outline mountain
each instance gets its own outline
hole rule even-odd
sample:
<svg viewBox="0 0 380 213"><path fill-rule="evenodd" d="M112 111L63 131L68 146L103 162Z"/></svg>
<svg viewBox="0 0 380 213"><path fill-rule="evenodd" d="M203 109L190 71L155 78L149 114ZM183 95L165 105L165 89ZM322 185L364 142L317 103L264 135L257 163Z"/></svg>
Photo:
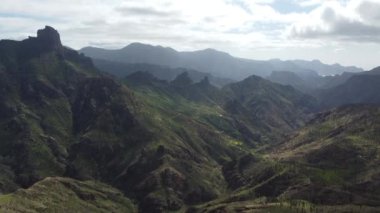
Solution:
<svg viewBox="0 0 380 213"><path fill-rule="evenodd" d="M299 72L299 73L288 71L273 71L270 76L267 77L267 79L273 82L278 83L284 85L289 85L301 91L305 92L309 94L314 94L317 90L330 88L335 87L344 83L353 76L367 73L369 72L352 73L348 72L344 72L344 73L331 76L319 76L316 72L312 71L308 72Z"/></svg>
<svg viewBox="0 0 380 213"><path fill-rule="evenodd" d="M229 95L225 107L229 113L250 124L254 131L272 133L265 135L280 136L287 132L294 130L303 125L307 119L308 115L316 109L316 100L311 97L300 92L289 86L284 86L276 84L257 76L252 76L242 81L228 85L223 88L224 93ZM269 142L278 140L280 138L272 137L269 138L263 137L259 139L265 144Z"/></svg>
<svg viewBox="0 0 380 213"><path fill-rule="evenodd" d="M60 41L58 32L49 26L37 32L37 37L31 37L22 41L16 41L4 40L0 41L0 116L0 193L12 192L21 187L28 187L48 176L69 176L81 179L96 179L112 183L132 159L127 157L133 151L137 151L149 137L149 131L142 127L133 113L136 109L136 103L130 90L112 79L101 74L93 65L91 59L85 57L70 49L63 47ZM121 160L121 156L125 157L125 161Z"/></svg>
<svg viewBox="0 0 380 213"><path fill-rule="evenodd" d="M312 86L310 84L306 84L306 81L298 75L296 73L288 71L273 71L270 76L269 75L266 79L270 80L270 81L284 85L289 85L301 91L303 91L311 89Z"/></svg>
<svg viewBox="0 0 380 213"><path fill-rule="evenodd" d="M138 71L121 78L115 78L98 70L90 58L62 45L57 31L50 27L37 31L37 36L20 41L2 40L0 46L0 209L5 211L56 212L124 212L131 211L146 212L251 211L255 208L259 211L273 210L280 211L316 210L358 208L362 211L378 209L379 201L377 165L378 108L374 106L353 106L315 114L319 107L316 99L291 87L278 84L254 75L219 88L213 85L207 75L196 83L186 69L171 80L161 80L148 71Z"/></svg>
<svg viewBox="0 0 380 213"><path fill-rule="evenodd" d="M363 72L359 74L366 75L380 75L380 67L377 67L373 69L366 72Z"/></svg>
<svg viewBox="0 0 380 213"><path fill-rule="evenodd" d="M222 109L224 115L244 126L244 131L248 134L245 138L250 138L249 142L255 141L257 143L271 143L287 132L295 129L302 125L308 119L308 115L313 112L317 105L317 101L312 97L297 91L291 87L272 83L269 81L257 76L252 76L240 82L229 84L220 89L210 84L208 77L197 83L193 83L186 72L179 75L171 82L160 81L147 73L138 72L127 77L127 85L141 87L141 85L148 86L153 90L165 90L168 95L178 94L189 101Z"/></svg>
<svg viewBox="0 0 380 213"><path fill-rule="evenodd" d="M300 90L305 89L309 90L314 89L327 89L335 87L343 84L353 76L364 75L380 75L380 70L378 67L368 71L359 72L354 70L350 72L343 72L339 74L323 76L318 75L316 72L311 70L307 71L305 70L301 72L289 71L273 71L270 76L267 77L268 80L285 85L290 85Z"/></svg>
<svg viewBox="0 0 380 213"><path fill-rule="evenodd" d="M378 92L380 88L380 75L379 68L368 71L359 73L344 73L340 75L320 77L315 79L319 86L309 82L298 74L291 72L282 71L278 72L274 72L266 79L285 85L290 85L297 89L313 96L318 99L319 103L321 109L328 109L345 105L356 104L380 104L380 97Z"/></svg>
<svg viewBox="0 0 380 213"><path fill-rule="evenodd" d="M352 66L342 66L338 64L329 65L327 64L323 64L321 61L317 60L308 61L304 60L288 60L284 61L277 59L271 59L273 60L269 60L270 64L274 67L273 71L279 71L283 70L286 71L290 71L299 74L305 73L307 74L311 72L315 72L317 75L322 76L328 76L339 75L345 72L350 72L354 73L363 72L364 70L360 68Z"/></svg>
<svg viewBox="0 0 380 213"><path fill-rule="evenodd" d="M273 143L306 120L308 109L299 99L300 93L290 88L271 83L258 77L251 77L241 84L233 84L220 89L212 85L207 77L195 84L186 72L179 75L171 82L160 80L148 72L138 72L130 75L123 81L114 79L97 70L90 59L62 45L57 31L50 27L38 31L37 36L21 41L0 41L0 100L0 147L0 189L2 193L13 192L18 189L32 187L47 177L62 176L73 178L77 180L95 180L106 183L120 190L126 197L138 203L139 210L143 212L174 211L215 199L229 192L222 170L224 164L266 141ZM262 103L279 116L274 122L270 116L250 116L242 114L255 110L263 112ZM287 111L279 111L276 100L271 100L274 90L284 90L280 97L286 105ZM239 86L255 89L258 93L249 93L245 90L238 90ZM235 112L232 107L233 103L242 106ZM285 129L272 131L276 124ZM254 127L266 124L263 131ZM299 114L301 118L293 119L293 114ZM98 196L91 191L88 196ZM261 101L254 105L256 98Z"/></svg>
<svg viewBox="0 0 380 213"><path fill-rule="evenodd" d="M328 89L320 91L318 95L322 106L326 108L340 106L348 104L354 104L367 103L380 104L380 95L378 92L380 88L380 75L372 75L362 74L360 75L355 75L351 77L344 83L335 87Z"/></svg>
<svg viewBox="0 0 380 213"><path fill-rule="evenodd" d="M109 50L90 47L86 47L80 50L80 52L95 59L102 59L110 61L114 61L123 63L134 64L139 63L152 64L174 68L184 68L193 70L197 70L204 73L208 73L216 77L227 78L235 80L242 79L252 74L265 75L266 72L269 72L269 68L264 63L257 61L235 58L226 53L221 52L211 49L192 52L179 52L173 49L159 46L154 46L137 43L133 43L119 50ZM231 72L232 69L235 72Z"/></svg>
<svg viewBox="0 0 380 213"><path fill-rule="evenodd" d="M107 60L110 61L116 61L126 63L130 63L134 64L143 63L161 65L172 65L177 64L180 59L178 57L178 53L176 50L169 48L165 48L161 46L157 46L147 45L139 43L133 43L123 48L118 50L108 50L99 48L91 47L86 47L78 51L94 58Z"/></svg>
<svg viewBox="0 0 380 213"><path fill-rule="evenodd" d="M324 64L318 60L309 61L301 60L292 60L292 61L295 65L303 68L306 69L317 71L319 75L324 76L341 74L345 72L349 72L354 73L363 72L364 70L360 68L352 66L342 66L338 64L328 65Z"/></svg>
<svg viewBox="0 0 380 213"><path fill-rule="evenodd" d="M141 63L146 64L152 64L171 67L172 68L184 68L193 70L197 70L204 73L208 73L216 77L225 78L239 81L252 75L256 75L264 77L268 76L272 71L281 70L293 71L297 73L310 70L314 70L321 75L326 75L339 74L343 72L360 72L364 70L354 67L345 67L338 65L325 65L318 61L289 61L273 60L265 61L244 59L234 57L226 53L212 49L208 49L191 52L179 52L171 48L166 48L159 46L155 46L138 43L133 43L123 48L116 50L108 50L99 48L89 47L83 48L79 51L92 58L131 64Z"/></svg>
<svg viewBox="0 0 380 213"><path fill-rule="evenodd" d="M325 108L339 106L349 104L359 104L361 103L366 104L370 103L379 104L380 102L380 97L377 92L379 90L380 74L379 68L378 67L369 71L358 73L343 73L342 75L338 76L331 77L327 83L324 88L323 88L315 94L320 100L320 101Z"/></svg>
<svg viewBox="0 0 380 213"><path fill-rule="evenodd" d="M329 76L327 76L323 77L323 82L319 88L320 89L327 89L335 87L345 83L348 80L353 76L355 75L359 75L366 72L356 73L349 72L345 72L339 75Z"/></svg>
<svg viewBox="0 0 380 213"><path fill-rule="evenodd" d="M138 72L127 77L126 83L135 93L145 107L144 108L150 119L149 124L158 123L157 132L161 137L179 137L178 145L186 147L187 152L197 159L204 158L208 161L199 161L204 166L197 166L197 180L209 180L217 177L224 181L216 183L211 182L201 187L209 186L213 188L204 188L197 192L197 196L205 194L209 196L213 195L212 199L201 197L202 201L196 204L205 202L230 192L222 169L225 164L247 153L253 148L262 146L268 143L274 143L307 120L307 112L313 108L306 104L309 100L312 104L313 99L296 91L292 88L274 84L262 78L253 76L240 83L232 84L220 89L214 87L205 79L198 83L192 83L185 72L171 82L167 82L156 79L146 72ZM175 149L173 145L163 142L163 146L172 161L167 162L167 166L171 165L182 177L190 178L194 177L180 165L185 158L187 163L193 167L199 163L193 163L193 158L188 159L185 154L182 158L175 157L174 152L178 155L184 151ZM210 177L210 172L204 169L213 167L215 167ZM284 112L278 108L278 104L284 104ZM185 204L191 204L195 201L184 200ZM152 208L152 204L143 204ZM275 91L282 91L276 95ZM169 138L163 141L169 141Z"/></svg>

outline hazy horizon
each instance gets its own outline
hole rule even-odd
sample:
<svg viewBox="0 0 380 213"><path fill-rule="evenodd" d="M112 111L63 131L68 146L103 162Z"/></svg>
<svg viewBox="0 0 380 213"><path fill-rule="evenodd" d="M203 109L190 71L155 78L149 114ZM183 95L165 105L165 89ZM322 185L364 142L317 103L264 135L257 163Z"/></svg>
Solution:
<svg viewBox="0 0 380 213"><path fill-rule="evenodd" d="M54 27L60 32L63 44L76 49L89 46L111 49L121 48L133 42L170 47L179 51L192 51L210 48L229 53L236 57L259 60L279 59L284 60L319 60L327 64L333 64L338 63L345 66L356 66L369 70L379 65L377 59L380 55L380 39L378 35L380 31L380 1L370 0L293 0L289 1L275 0L241 0L179 1L167 0L163 1L133 0L90 1L86 0L73 1L69 0L48 1L44 0L22 0L18 1L4 0L0 9L0 19L2 24L0 28L2 32L1 39L14 39L19 40L35 34L35 30L47 25Z"/></svg>

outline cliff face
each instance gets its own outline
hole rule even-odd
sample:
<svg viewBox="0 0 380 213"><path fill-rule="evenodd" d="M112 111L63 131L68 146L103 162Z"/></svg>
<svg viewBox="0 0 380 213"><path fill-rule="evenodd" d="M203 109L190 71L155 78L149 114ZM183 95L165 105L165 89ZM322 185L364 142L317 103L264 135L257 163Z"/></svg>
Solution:
<svg viewBox="0 0 380 213"><path fill-rule="evenodd" d="M19 46L18 51L18 55L20 59L25 60L29 59L47 52L53 52L53 51L61 57L63 56L64 49L61 43L60 36L58 32L54 29L51 27L47 26L43 29L39 29L37 33L37 37L29 37L28 39L21 41L18 46Z"/></svg>

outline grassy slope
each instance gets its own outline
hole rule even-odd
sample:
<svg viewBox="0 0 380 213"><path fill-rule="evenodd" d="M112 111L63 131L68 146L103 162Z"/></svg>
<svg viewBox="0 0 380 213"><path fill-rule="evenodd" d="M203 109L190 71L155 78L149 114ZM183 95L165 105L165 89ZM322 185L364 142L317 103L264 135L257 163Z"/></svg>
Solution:
<svg viewBox="0 0 380 213"><path fill-rule="evenodd" d="M11 194L5 195L0 195L0 212L23 212L27 213L48 212L92 212L96 213L107 212L121 212L132 213L137 211L134 205L129 199L125 198L121 192L107 185L93 181L85 181L83 182L67 178L54 177L56 178L47 178L35 184L27 189L21 189Z"/></svg>
<svg viewBox="0 0 380 213"><path fill-rule="evenodd" d="M66 149L72 141L71 135L72 117L68 98L62 95L62 92L55 87L54 82L63 81L62 76L69 76L70 72L80 72L66 61L58 60L56 54L52 53L48 53L21 63L16 67L9 66L1 72L7 79L5 86L8 91L1 94L3 102L2 109L4 116L0 123L1 127L1 155L5 164L11 166L14 170L18 170L16 175L19 183L22 185L27 185L43 177L54 175L62 175L65 170L64 159L67 155ZM51 72L51 69L55 71L54 76Z"/></svg>
<svg viewBox="0 0 380 213"><path fill-rule="evenodd" d="M380 162L380 156L378 152L379 146L378 139L380 136L378 129L380 128L380 111L378 107L368 106L349 106L336 109L329 112L319 114L308 126L299 131L288 141L282 144L274 150L272 156L283 161L296 161L302 164L324 169L326 171L332 171L332 175L335 173L337 177L350 181L361 182L371 178L370 176L380 172L377 167Z"/></svg>
<svg viewBox="0 0 380 213"><path fill-rule="evenodd" d="M275 146L262 157L246 156L225 167L225 173L232 178L240 180L241 184L233 185L235 189L229 196L222 196L218 199L198 207L198 209L210 211L217 208L224 209L244 209L248 211L252 209L260 209L271 212L276 212L280 207L281 211L297 212L302 210L308 212L318 209L324 212L343 211L366 212L375 212L379 210L380 201L379 180L380 169L379 152L379 144L377 140L379 138L380 108L372 106L348 106L319 114L307 125L281 144Z"/></svg>

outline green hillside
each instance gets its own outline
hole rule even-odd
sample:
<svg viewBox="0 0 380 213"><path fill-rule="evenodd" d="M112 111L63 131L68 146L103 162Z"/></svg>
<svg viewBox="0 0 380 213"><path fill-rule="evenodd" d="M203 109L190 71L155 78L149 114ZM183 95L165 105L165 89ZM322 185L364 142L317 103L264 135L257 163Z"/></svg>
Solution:
<svg viewBox="0 0 380 213"><path fill-rule="evenodd" d="M209 211L219 209L229 211L241 209L248 212L257 209L272 212L313 212L317 211L326 212L336 211L341 212L377 212L380 204L379 177L380 172L379 161L380 157L378 150L380 108L373 106L347 106L319 114L304 127L287 138L282 142L264 151L259 156L248 155L227 164L224 168L224 173L230 188L235 189L232 194L220 198L207 204L198 206L195 210L205 210Z"/></svg>

